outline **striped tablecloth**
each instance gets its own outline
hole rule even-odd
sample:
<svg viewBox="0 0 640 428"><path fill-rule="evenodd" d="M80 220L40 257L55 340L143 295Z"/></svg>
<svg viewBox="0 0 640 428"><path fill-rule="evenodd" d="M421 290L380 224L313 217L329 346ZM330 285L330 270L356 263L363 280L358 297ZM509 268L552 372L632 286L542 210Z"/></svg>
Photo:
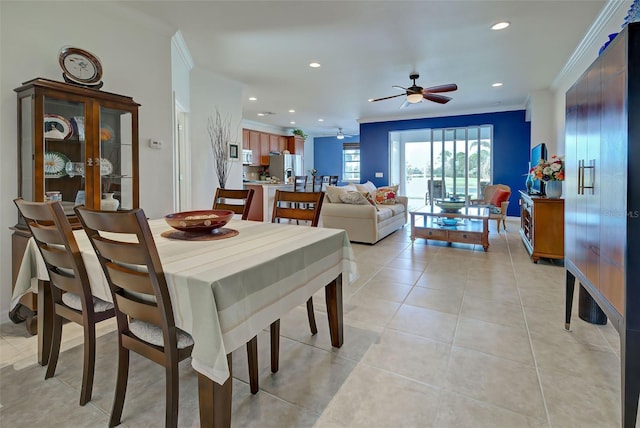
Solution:
<svg viewBox="0 0 640 428"><path fill-rule="evenodd" d="M232 238L209 241L183 241L160 237L161 233L171 228L161 219L149 221L166 276L177 326L191 334L195 343L192 355L192 365L199 372L220 384L230 377L226 355L243 345L264 328L296 306L304 303L310 296L342 274L345 284L351 283L358 275L354 255L345 230L233 220L225 227L238 230L239 234ZM18 276L11 304L13 308L27 291L37 292L37 279L48 279L46 269L34 241L30 240ZM97 258L83 230L74 232L82 253L94 295L108 301L112 300L108 286Z"/></svg>

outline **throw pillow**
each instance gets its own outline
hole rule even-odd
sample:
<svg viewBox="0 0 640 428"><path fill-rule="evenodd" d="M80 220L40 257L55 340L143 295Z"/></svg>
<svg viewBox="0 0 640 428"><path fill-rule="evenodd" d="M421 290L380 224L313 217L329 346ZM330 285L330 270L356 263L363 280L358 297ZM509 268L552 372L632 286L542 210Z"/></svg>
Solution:
<svg viewBox="0 0 640 428"><path fill-rule="evenodd" d="M389 205L393 205L396 201L398 185L393 186L389 186L381 187L377 189L375 199L378 204Z"/></svg>
<svg viewBox="0 0 640 428"><path fill-rule="evenodd" d="M326 187L326 196L330 203L343 203L340 199L340 194L345 194L349 191L358 191L354 185L337 186L330 185Z"/></svg>
<svg viewBox="0 0 640 428"><path fill-rule="evenodd" d="M350 191L339 195L339 199L345 204L364 205L368 205L369 203L366 198L363 194L357 191Z"/></svg>
<svg viewBox="0 0 640 428"><path fill-rule="evenodd" d="M493 194L489 202L489 204L494 206L497 207L501 207L501 204L509 199L510 193L509 191L501 189L497 189Z"/></svg>
<svg viewBox="0 0 640 428"><path fill-rule="evenodd" d="M374 197L368 192L361 192L368 202L370 204L376 208L376 211L379 211L379 209L376 202Z"/></svg>
<svg viewBox="0 0 640 428"><path fill-rule="evenodd" d="M376 193L376 187L372 182L368 181L366 183L362 184L355 184L356 187L358 191L363 192L368 192L373 195Z"/></svg>

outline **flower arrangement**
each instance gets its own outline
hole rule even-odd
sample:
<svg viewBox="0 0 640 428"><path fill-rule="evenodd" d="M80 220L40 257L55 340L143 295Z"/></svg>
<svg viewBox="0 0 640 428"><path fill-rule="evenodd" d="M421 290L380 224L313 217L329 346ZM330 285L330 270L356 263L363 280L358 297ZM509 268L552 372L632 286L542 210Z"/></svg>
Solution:
<svg viewBox="0 0 640 428"><path fill-rule="evenodd" d="M534 179L545 181L564 181L565 178L564 173L564 160L555 155L548 161L540 158L538 165L531 169L530 172Z"/></svg>

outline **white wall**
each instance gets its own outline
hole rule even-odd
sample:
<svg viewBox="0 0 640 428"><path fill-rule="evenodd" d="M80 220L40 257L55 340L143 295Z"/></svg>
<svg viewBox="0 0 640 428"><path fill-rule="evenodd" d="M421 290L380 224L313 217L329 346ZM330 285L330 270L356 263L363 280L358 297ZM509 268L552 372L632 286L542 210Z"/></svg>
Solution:
<svg viewBox="0 0 640 428"><path fill-rule="evenodd" d="M231 122L232 139L241 149L242 145L242 92L245 86L238 82L224 78L214 73L196 67L192 71L190 76L191 86L191 114L190 131L192 171L191 175L192 189L192 206L194 210L210 208L218 182L213 161L213 155L207 129L208 117L214 116L217 108L223 119L229 115ZM242 189L242 169L241 158L233 161L226 187L232 189Z"/></svg>
<svg viewBox="0 0 640 428"><path fill-rule="evenodd" d="M545 143L547 147L550 156L557 153L556 128L554 120L554 93L549 88L532 92L529 96L529 101L527 109L530 113L531 129L531 147L541 143Z"/></svg>
<svg viewBox="0 0 640 428"><path fill-rule="evenodd" d="M181 103L189 107L192 113L193 169L195 187L192 191L195 206L209 207L217 181L213 173L213 161L206 131L206 119L218 107L222 114L232 113L234 126L240 123L242 85L202 71L195 72L190 87L188 77L181 73L172 77L171 39L178 29L168 27L121 5L105 2L27 2L2 0L0 4L0 49L1 53L0 80L0 137L3 155L0 160L0 322L6 322L11 292L11 233L9 228L17 222L17 212L11 200L17 196L17 135L16 96L13 90L27 80L38 77L61 81L61 71L57 61L59 48L68 44L91 51L100 58L103 66L104 91L131 96L141 105L139 119L140 155L140 204L150 218L158 218L173 210L173 86ZM235 163L227 186L239 188L242 184L240 163ZM161 150L150 149L147 142L152 138L166 142ZM71 20L74 25L60 25Z"/></svg>

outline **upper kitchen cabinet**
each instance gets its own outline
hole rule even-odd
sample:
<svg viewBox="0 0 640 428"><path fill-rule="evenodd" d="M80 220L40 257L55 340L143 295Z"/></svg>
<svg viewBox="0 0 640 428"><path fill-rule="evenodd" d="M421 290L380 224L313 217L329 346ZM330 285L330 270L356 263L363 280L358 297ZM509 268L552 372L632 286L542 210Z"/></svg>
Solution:
<svg viewBox="0 0 640 428"><path fill-rule="evenodd" d="M298 135L288 136L288 149L291 154L295 154L304 155L304 145L305 139L301 136Z"/></svg>
<svg viewBox="0 0 640 428"><path fill-rule="evenodd" d="M60 200L67 215L73 215L73 205L84 205L89 208L100 209L102 204L105 209L128 209L137 208L139 204L138 147L138 104L130 97L38 78L27 82L15 90L17 94L18 124L18 164L19 168L18 195L24 199L33 201Z"/></svg>

